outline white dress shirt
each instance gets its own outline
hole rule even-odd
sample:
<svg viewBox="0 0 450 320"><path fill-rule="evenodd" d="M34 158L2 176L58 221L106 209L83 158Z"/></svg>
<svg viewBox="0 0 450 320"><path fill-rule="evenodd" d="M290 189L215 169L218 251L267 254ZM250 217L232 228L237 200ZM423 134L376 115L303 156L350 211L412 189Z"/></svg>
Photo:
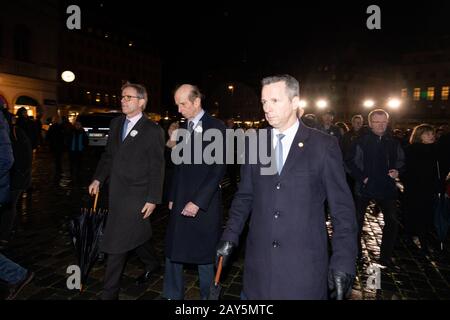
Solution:
<svg viewBox="0 0 450 320"><path fill-rule="evenodd" d="M127 119L131 122L128 123L126 134L125 137L128 136L128 135L133 128L139 120L143 117L143 113L139 113L139 114L131 118L125 118Z"/></svg>
<svg viewBox="0 0 450 320"><path fill-rule="evenodd" d="M282 132L285 135L281 141L283 149L283 164L285 164L289 153L290 148L295 137L298 129L299 127L299 121L297 120L291 127ZM278 129L272 128L272 145L274 150L278 142L278 139L277 134L280 134L281 132Z"/></svg>
<svg viewBox="0 0 450 320"><path fill-rule="evenodd" d="M188 119L188 125L191 120L194 124L193 129L195 130L196 127L198 123L205 113L205 112L202 108L201 110L194 118L190 120ZM187 124L187 128L189 128L189 127Z"/></svg>

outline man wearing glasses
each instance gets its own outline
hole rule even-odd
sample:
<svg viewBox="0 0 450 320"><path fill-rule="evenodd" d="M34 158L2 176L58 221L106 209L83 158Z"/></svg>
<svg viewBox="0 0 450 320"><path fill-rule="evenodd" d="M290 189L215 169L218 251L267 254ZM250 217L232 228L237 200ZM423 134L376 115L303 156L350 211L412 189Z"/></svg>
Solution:
<svg viewBox="0 0 450 320"><path fill-rule="evenodd" d="M146 89L141 84L127 84L123 85L121 102L123 115L112 120L106 149L97 167L93 181L89 187L90 195L96 194L101 186L109 179L109 213L103 238L100 249L108 254L103 290L101 298L105 300L118 299L120 284L120 278L124 268L128 251L135 250L146 265L147 271L157 268L159 264L154 257L149 243L152 233L149 217L161 200L164 172L164 132L159 126L148 119L143 113L148 100Z"/></svg>

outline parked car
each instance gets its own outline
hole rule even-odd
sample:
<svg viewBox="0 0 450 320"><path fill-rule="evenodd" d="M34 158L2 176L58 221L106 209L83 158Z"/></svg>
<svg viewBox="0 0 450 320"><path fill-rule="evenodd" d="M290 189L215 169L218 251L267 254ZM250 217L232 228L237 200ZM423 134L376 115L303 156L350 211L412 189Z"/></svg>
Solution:
<svg viewBox="0 0 450 320"><path fill-rule="evenodd" d="M89 146L106 146L107 141L108 137L110 124L111 120L118 116L122 114L121 112L109 112L107 113L101 113L83 114L78 116L77 119L82 125L88 136L89 140Z"/></svg>

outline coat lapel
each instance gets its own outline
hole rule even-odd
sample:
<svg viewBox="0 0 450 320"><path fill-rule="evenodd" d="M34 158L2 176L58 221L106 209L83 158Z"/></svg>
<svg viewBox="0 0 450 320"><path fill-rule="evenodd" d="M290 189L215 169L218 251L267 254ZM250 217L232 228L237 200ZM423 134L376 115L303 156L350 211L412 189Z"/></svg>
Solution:
<svg viewBox="0 0 450 320"><path fill-rule="evenodd" d="M146 117L144 113L143 115L138 121L132 129L128 134L125 139L121 142L121 146L127 145L138 137L139 133L143 126L146 119ZM133 138L130 134L133 130L136 131L137 131L137 135L134 137ZM119 138L121 141L121 134L123 129L124 121L122 124L120 133Z"/></svg>
<svg viewBox="0 0 450 320"><path fill-rule="evenodd" d="M288 156L281 172L281 177L282 177L291 173L293 168L297 164L301 161L304 154L307 143L307 140L309 136L309 131L304 124L300 121L299 127L296 134L289 151Z"/></svg>

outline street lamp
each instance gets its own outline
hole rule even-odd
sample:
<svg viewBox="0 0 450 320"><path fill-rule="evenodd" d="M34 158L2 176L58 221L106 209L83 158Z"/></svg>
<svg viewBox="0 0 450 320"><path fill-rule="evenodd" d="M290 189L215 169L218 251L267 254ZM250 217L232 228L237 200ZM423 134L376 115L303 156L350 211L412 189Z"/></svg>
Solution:
<svg viewBox="0 0 450 320"><path fill-rule="evenodd" d="M363 104L364 107L367 108L372 108L375 104L375 102L373 100L369 99L367 100L365 100Z"/></svg>
<svg viewBox="0 0 450 320"><path fill-rule="evenodd" d="M300 100L299 104L300 108L303 108L307 107L307 101L305 100Z"/></svg>
<svg viewBox="0 0 450 320"><path fill-rule="evenodd" d="M316 105L318 108L323 110L324 109L328 106L328 102L326 100L322 99L321 99L317 101L316 104Z"/></svg>
<svg viewBox="0 0 450 320"><path fill-rule="evenodd" d="M391 98L389 99L387 104L389 108L394 109L398 109L400 107L401 103L401 101L399 99L395 98Z"/></svg>
<svg viewBox="0 0 450 320"><path fill-rule="evenodd" d="M75 74L71 71L64 71L63 73L62 71L61 77L63 81L69 83L74 81L75 79Z"/></svg>

